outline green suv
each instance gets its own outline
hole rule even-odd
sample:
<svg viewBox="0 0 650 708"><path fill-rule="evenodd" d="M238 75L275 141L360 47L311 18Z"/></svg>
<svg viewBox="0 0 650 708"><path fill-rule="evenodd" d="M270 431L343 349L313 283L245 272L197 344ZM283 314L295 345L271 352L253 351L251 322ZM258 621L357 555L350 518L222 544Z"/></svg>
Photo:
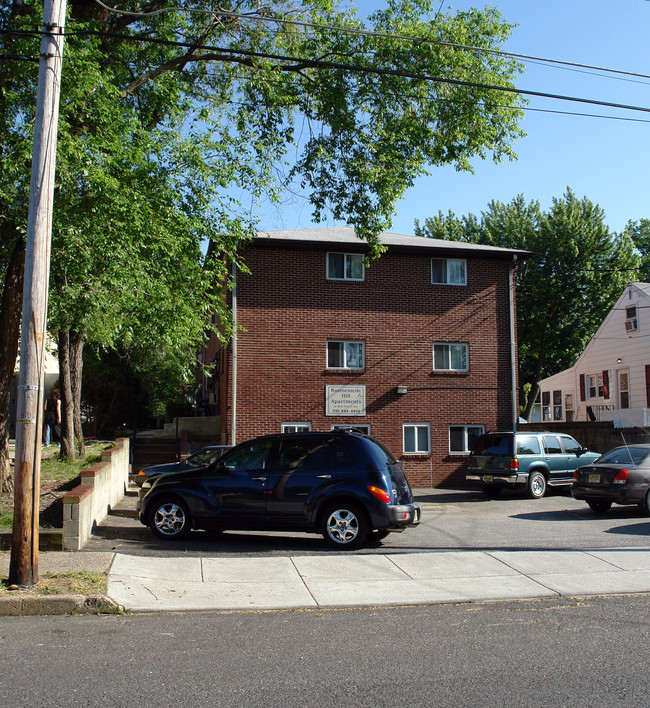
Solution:
<svg viewBox="0 0 650 708"><path fill-rule="evenodd" d="M569 485L573 483L574 470L597 459L600 455L581 446L574 438L567 434L546 432L491 432L482 435L478 438L468 459L468 473L465 479L482 483L484 492L489 495L498 494L503 487L517 485L525 490L530 498L538 499L544 496L548 486Z"/></svg>

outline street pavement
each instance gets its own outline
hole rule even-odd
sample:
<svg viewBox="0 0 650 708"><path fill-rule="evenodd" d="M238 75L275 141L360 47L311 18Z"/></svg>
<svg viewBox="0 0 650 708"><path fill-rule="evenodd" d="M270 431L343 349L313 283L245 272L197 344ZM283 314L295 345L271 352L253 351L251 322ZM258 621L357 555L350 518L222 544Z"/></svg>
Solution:
<svg viewBox="0 0 650 708"><path fill-rule="evenodd" d="M119 515L107 518L109 537L92 539L82 553L42 552L38 555L40 575L85 570L96 572L108 571L108 607L116 605L130 612L230 612L416 605L650 593L650 545L604 547L492 547L438 550L427 548L413 550L391 544L351 553L308 551L319 547L316 541L299 552L289 549L281 555L259 548L246 555L215 553L201 543L188 552L169 550L161 554L149 546L123 545L118 539L128 531L125 522L151 539L150 532L133 519L134 510L128 506ZM0 573L7 578L9 553L0 553ZM433 490L415 490L418 499L434 499ZM435 505L424 503L424 517L434 512ZM638 539L643 544L647 534L645 529ZM96 602L85 603L92 612Z"/></svg>

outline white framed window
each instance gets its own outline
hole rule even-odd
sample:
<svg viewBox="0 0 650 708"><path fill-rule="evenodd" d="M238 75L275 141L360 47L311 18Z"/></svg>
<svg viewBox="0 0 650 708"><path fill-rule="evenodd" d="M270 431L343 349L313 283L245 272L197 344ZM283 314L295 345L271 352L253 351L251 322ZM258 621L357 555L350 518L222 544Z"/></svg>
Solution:
<svg viewBox="0 0 650 708"><path fill-rule="evenodd" d="M453 454L469 454L479 436L485 432L485 427L482 425L453 425L449 427L449 451Z"/></svg>
<svg viewBox="0 0 650 708"><path fill-rule="evenodd" d="M431 280L432 284L467 285L467 272L466 261L463 259L449 259L431 258Z"/></svg>
<svg viewBox="0 0 650 708"><path fill-rule="evenodd" d="M282 423L281 429L283 433L290 433L311 432L311 423L305 422L288 422L286 423Z"/></svg>
<svg viewBox="0 0 650 708"><path fill-rule="evenodd" d="M346 280L363 281L365 277L364 255L360 254L341 253L327 252L327 279L334 280Z"/></svg>
<svg viewBox="0 0 650 708"><path fill-rule="evenodd" d="M351 369L356 370L364 369L365 365L365 343L358 341L332 340L327 340L327 368Z"/></svg>
<svg viewBox="0 0 650 708"><path fill-rule="evenodd" d="M542 421L549 421L552 419L551 402L551 395L550 391L543 391L541 395L542 405Z"/></svg>
<svg viewBox="0 0 650 708"><path fill-rule="evenodd" d="M619 399L619 407L622 409L626 409L630 407L629 386L629 374L627 370L617 370Z"/></svg>
<svg viewBox="0 0 650 708"><path fill-rule="evenodd" d="M602 398L604 397L604 387L602 374L586 375L587 387L587 395L589 399Z"/></svg>
<svg viewBox="0 0 650 708"><path fill-rule="evenodd" d="M468 371L468 345L463 343L455 344L433 343L433 366L434 370L443 370Z"/></svg>
<svg viewBox="0 0 650 708"><path fill-rule="evenodd" d="M370 435L370 425L364 424L336 424L331 427L332 431L351 432L358 432L366 435Z"/></svg>
<svg viewBox="0 0 650 708"><path fill-rule="evenodd" d="M574 398L573 394L565 394L565 411L566 421L573 421L574 417Z"/></svg>
<svg viewBox="0 0 650 708"><path fill-rule="evenodd" d="M625 307L626 313L625 328L626 332L632 332L638 330L638 326L637 309L636 305Z"/></svg>
<svg viewBox="0 0 650 708"><path fill-rule="evenodd" d="M553 421L563 421L563 409L562 390L553 391Z"/></svg>
<svg viewBox="0 0 650 708"><path fill-rule="evenodd" d="M430 423L405 423L403 426L403 448L404 454L430 454Z"/></svg>

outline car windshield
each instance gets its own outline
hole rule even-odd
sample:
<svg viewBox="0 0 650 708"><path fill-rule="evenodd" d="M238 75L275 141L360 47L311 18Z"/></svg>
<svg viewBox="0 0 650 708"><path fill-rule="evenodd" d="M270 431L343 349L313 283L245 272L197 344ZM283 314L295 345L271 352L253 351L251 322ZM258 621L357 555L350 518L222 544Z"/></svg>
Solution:
<svg viewBox="0 0 650 708"><path fill-rule="evenodd" d="M485 434L478 439L472 454L477 455L501 455L508 456L512 455L512 449L513 435Z"/></svg>
<svg viewBox="0 0 650 708"><path fill-rule="evenodd" d="M639 448L635 447L623 447L616 448L606 453L596 461L600 464L633 464L637 465L644 461L650 454L650 448L646 447Z"/></svg>
<svg viewBox="0 0 650 708"><path fill-rule="evenodd" d="M217 448L200 451L189 457L186 461L187 464L194 467L199 466L205 466L210 464L219 459L224 450Z"/></svg>

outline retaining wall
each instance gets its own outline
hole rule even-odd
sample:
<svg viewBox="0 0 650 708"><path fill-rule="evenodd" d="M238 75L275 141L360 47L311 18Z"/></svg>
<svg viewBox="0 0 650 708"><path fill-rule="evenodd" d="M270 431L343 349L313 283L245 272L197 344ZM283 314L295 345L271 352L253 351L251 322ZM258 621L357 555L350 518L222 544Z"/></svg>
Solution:
<svg viewBox="0 0 650 708"><path fill-rule="evenodd" d="M129 471L129 438L118 438L115 447L104 450L100 463L81 471L81 484L66 494L63 499L63 549L72 551L81 550L90 537L94 526L103 520L114 505L123 498L128 485Z"/></svg>

